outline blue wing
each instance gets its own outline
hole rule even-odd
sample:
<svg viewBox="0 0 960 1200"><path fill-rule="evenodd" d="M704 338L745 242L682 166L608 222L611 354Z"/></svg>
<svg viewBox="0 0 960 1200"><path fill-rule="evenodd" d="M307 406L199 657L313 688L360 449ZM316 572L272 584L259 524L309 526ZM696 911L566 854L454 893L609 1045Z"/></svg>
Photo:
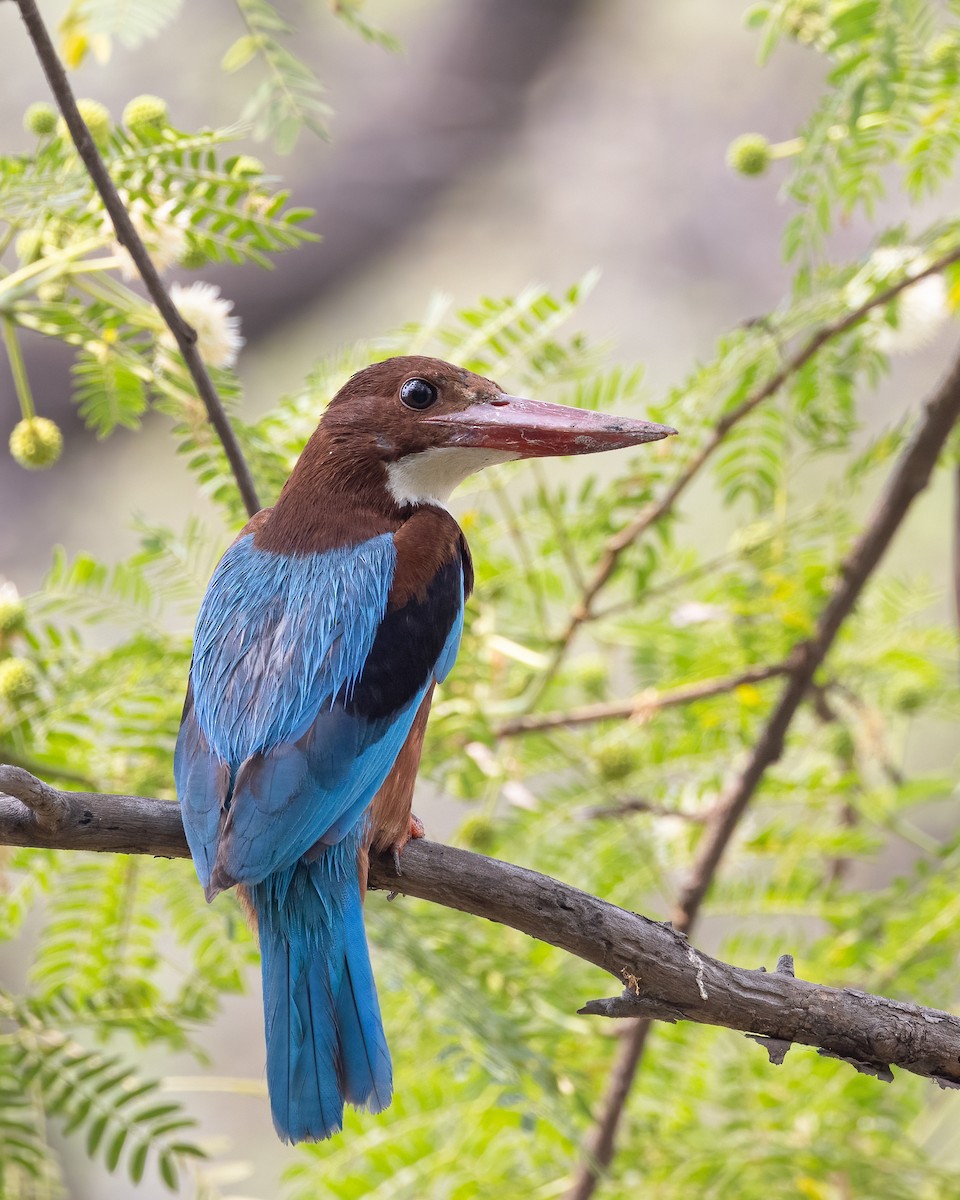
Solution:
<svg viewBox="0 0 960 1200"><path fill-rule="evenodd" d="M385 534L345 549L292 557L258 549L249 534L232 545L214 574L199 615L189 689L175 759L175 774L188 840L200 878L209 895L235 882L252 884L295 862L318 843L335 844L358 821L392 767L430 684L447 673L457 652L462 624L464 581L459 555L438 572L422 595L393 610L387 608L397 555L392 535Z"/></svg>

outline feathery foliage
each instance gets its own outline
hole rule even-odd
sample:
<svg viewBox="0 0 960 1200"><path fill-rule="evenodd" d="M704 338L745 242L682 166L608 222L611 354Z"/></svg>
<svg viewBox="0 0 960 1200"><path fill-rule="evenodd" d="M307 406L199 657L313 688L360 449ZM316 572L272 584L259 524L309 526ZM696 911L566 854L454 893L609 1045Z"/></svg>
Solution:
<svg viewBox="0 0 960 1200"><path fill-rule="evenodd" d="M273 502L330 396L361 365L397 353L437 354L537 396L671 422L683 439L553 473L532 462L471 481L455 509L474 550L477 578L458 664L435 699L422 772L456 812L460 844L537 868L628 908L667 916L721 788L756 743L780 683L736 683L747 669L782 663L813 629L874 492L918 417L915 396L881 425L869 409L894 355L956 308L956 266L888 297L886 292L960 249L960 219L947 202L959 139L960 7L919 0L780 0L751 8L765 60L788 38L823 56L827 75L822 103L776 158L790 158L785 253L799 264L787 294L766 316L732 328L662 397L649 394L641 365L615 364L574 327L593 275L557 295L537 286L458 310L439 297L419 322L321 361L300 389L254 420L241 415L239 383L228 364L213 370L265 503ZM0 699L0 757L78 785L173 798L170 765L190 653L188 627L214 563L244 519L231 469L152 308L132 289L97 200L69 144L49 133L31 154L0 158L0 317L75 347L74 389L83 419L100 435L138 426L149 404L167 414L178 450L217 518L175 529L137 525L140 548L120 563L53 550L46 584L6 626L0 590L0 662L25 663ZM954 763L911 752L960 716L956 632L943 621L939 587L889 568L869 586L790 732L784 756L766 776L709 896L710 935L736 962L772 964L786 945L805 976L952 1008L960 923ZM172 1189L214 1195L187 1109L133 1067L144 1046L204 1057L204 1031L253 976L255 944L230 896L205 907L188 865L17 849L2 858L0 930L32 946L28 981L0 997L0 1195L55 1197L64 1190L49 1125L134 1183L152 1171ZM284 1195L409 1199L495 1195L561 1196L617 1049L610 1029L575 1016L578 1003L611 987L596 969L513 932L426 904L369 899L367 914L387 1031L393 1031L397 1098L382 1116L348 1115L344 1138L292 1154ZM934 1199L960 1192L954 1137L958 1098L901 1076L891 1088L799 1049L776 1071L757 1046L722 1031L679 1025L652 1037L604 1195ZM268 261L304 241L303 212L235 145L239 132L182 132L166 124L150 132L110 128L104 157L159 265ZM263 0L237 0L247 31L227 53L226 69L265 70L248 119L288 149L303 127L322 128L325 111L313 72L289 51L290 24ZM68 59L158 33L178 6L71 3L61 31ZM869 215L892 179L926 202L913 227L876 228L872 249L853 262L829 254L835 224L857 209ZM635 714L505 735L503 722L620 698ZM698 480L700 529L685 493L632 542L622 533L691 473ZM715 678L730 688L705 700L655 709L650 697ZM569 646L560 639L614 545L617 557ZM384 43L353 1L332 6L361 35ZM770 383L821 332L820 342L778 387Z"/></svg>

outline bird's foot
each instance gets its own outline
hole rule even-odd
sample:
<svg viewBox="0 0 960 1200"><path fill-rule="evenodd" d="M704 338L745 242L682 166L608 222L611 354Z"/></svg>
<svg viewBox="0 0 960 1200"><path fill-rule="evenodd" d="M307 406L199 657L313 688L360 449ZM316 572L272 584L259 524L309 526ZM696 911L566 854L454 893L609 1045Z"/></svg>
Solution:
<svg viewBox="0 0 960 1200"><path fill-rule="evenodd" d="M406 834L392 845L391 852L396 875L401 877L402 873L400 855L410 840L421 839L425 836L424 824L415 814L410 813L409 828Z"/></svg>

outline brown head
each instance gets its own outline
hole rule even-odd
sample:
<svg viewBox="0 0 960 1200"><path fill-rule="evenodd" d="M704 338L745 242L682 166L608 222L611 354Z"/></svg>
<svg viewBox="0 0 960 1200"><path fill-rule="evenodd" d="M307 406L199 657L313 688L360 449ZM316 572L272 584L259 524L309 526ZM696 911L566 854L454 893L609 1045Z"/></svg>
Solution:
<svg viewBox="0 0 960 1200"><path fill-rule="evenodd" d="M357 372L334 397L285 487L274 516L292 503L303 517L320 495L327 520L332 520L331 504L394 517L412 504L443 504L453 489L469 475L489 465L521 458L593 453L658 440L676 432L667 426L512 396L490 380L433 357L409 356L388 359Z"/></svg>

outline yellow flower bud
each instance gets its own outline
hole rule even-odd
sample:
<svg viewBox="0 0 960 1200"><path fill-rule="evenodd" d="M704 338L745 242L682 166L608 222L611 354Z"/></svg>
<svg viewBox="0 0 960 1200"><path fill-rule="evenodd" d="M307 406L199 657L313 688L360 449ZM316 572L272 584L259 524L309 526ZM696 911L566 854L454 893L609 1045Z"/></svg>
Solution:
<svg viewBox="0 0 960 1200"><path fill-rule="evenodd" d="M9 702L21 699L32 691L35 683L35 673L32 663L25 659L12 657L0 661L0 698Z"/></svg>
<svg viewBox="0 0 960 1200"><path fill-rule="evenodd" d="M95 144L102 149L106 144L109 137L111 120L109 110L100 102L90 99L79 99L77 105L80 115L86 125ZM65 140L69 139L69 132L65 120L61 117L58 122L57 129L59 136Z"/></svg>
<svg viewBox="0 0 960 1200"><path fill-rule="evenodd" d="M11 585L0 586L0 638L21 632L25 623L26 612L25 605Z"/></svg>
<svg viewBox="0 0 960 1200"><path fill-rule="evenodd" d="M608 782L618 782L628 777L640 764L640 756L634 747L622 742L602 746L596 753L596 762L601 777Z"/></svg>
<svg viewBox="0 0 960 1200"><path fill-rule="evenodd" d="M51 105L43 102L37 102L28 107L24 116L24 128L29 132L39 137L51 135L57 129L57 112Z"/></svg>
<svg viewBox="0 0 960 1200"><path fill-rule="evenodd" d="M163 99L154 95L145 94L134 98L124 108L122 119L125 126L134 134L150 129L159 130L168 123L168 105Z"/></svg>
<svg viewBox="0 0 960 1200"><path fill-rule="evenodd" d="M728 165L739 173L750 176L759 175L765 171L771 159L769 140L762 135L749 133L736 138L728 148L726 158Z"/></svg>
<svg viewBox="0 0 960 1200"><path fill-rule="evenodd" d="M463 846L481 853L487 853L491 851L495 843L496 837L496 828L493 822L487 817L478 813L468 816L460 827L458 837Z"/></svg>
<svg viewBox="0 0 960 1200"><path fill-rule="evenodd" d="M62 450L63 440L60 429L52 420L41 417L24 418L14 427L9 440L9 447L12 456L18 464L28 469L42 469L52 466L59 458Z"/></svg>

